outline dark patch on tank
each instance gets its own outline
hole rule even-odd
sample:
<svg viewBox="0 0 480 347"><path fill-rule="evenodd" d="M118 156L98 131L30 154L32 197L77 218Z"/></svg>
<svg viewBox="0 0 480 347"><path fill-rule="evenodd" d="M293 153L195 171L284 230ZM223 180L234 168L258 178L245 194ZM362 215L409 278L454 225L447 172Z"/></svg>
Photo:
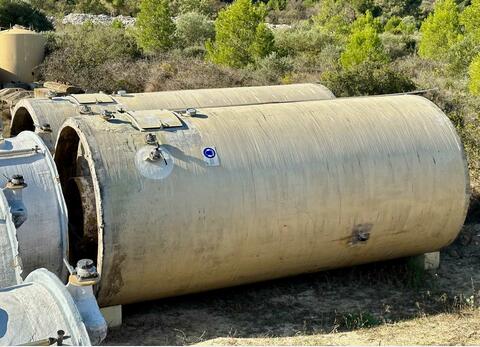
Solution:
<svg viewBox="0 0 480 347"><path fill-rule="evenodd" d="M358 224L353 227L352 233L352 237L350 243L351 245L360 244L366 243L369 240L371 231L373 224L369 223L364 223L362 224Z"/></svg>
<svg viewBox="0 0 480 347"><path fill-rule="evenodd" d="M109 268L110 270L107 277L102 275L101 283L107 283L104 287L100 289L101 292L99 300L100 300L102 304L111 304L111 300L120 292L124 285L124 282L122 276L122 266L126 259L126 255L117 247L114 247L110 254L114 254L113 255L110 266L104 264L103 268Z"/></svg>

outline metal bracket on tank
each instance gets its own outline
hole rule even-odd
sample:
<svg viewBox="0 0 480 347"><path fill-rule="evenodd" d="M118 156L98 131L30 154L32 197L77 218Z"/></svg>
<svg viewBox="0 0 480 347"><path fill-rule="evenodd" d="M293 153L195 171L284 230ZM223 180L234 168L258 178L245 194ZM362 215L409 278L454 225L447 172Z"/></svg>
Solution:
<svg viewBox="0 0 480 347"><path fill-rule="evenodd" d="M174 164L174 159L167 149L159 143L156 135L152 133L148 133L145 137L146 146L139 149L135 157L135 164L140 173L144 176L151 179L163 179L169 176L173 170Z"/></svg>
<svg viewBox="0 0 480 347"><path fill-rule="evenodd" d="M30 155L41 154L45 154L45 153L37 144L36 146L31 148L25 149L14 150L2 149L2 143L3 145L5 140L1 142L0 143L0 157L6 157L17 156L26 155L24 156Z"/></svg>
<svg viewBox="0 0 480 347"><path fill-rule="evenodd" d="M69 282L74 284L78 286L89 286L98 283L99 279L99 275L97 271L93 261L90 259L82 259L77 262L77 266L74 268L64 257L63 261L66 267L70 274Z"/></svg>
<svg viewBox="0 0 480 347"><path fill-rule="evenodd" d="M16 228L18 228L27 220L28 216L27 210L25 205L23 201L23 189L27 187L27 186L22 175L17 174L10 177L4 189L3 187L3 192L8 202L10 208L10 212L12 216L13 222Z"/></svg>

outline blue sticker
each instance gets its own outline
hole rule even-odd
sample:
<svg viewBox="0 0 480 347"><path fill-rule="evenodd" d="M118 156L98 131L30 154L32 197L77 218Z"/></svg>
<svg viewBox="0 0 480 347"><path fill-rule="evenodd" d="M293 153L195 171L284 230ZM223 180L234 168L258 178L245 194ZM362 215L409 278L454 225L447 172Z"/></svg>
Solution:
<svg viewBox="0 0 480 347"><path fill-rule="evenodd" d="M216 155L216 150L210 147L206 147L208 148L204 148L203 153L203 154L206 158L213 159Z"/></svg>

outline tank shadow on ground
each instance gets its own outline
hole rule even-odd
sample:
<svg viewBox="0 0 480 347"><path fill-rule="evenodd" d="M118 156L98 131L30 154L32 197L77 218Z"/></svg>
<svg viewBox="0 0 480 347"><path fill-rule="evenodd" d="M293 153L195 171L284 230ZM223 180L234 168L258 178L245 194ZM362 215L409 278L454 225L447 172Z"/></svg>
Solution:
<svg viewBox="0 0 480 347"><path fill-rule="evenodd" d="M435 314L457 312L472 304L468 299L473 295L477 296L476 288L480 286L480 274L477 270L480 265L480 225L476 219L469 217L468 222L455 242L442 251L441 267L433 273L423 273L411 268L406 260L398 260L306 275L175 298L126 306L124 308L124 322L121 328L111 330L104 344L179 345L192 344L219 337L283 337L353 330ZM471 211L469 215L475 215L476 211Z"/></svg>

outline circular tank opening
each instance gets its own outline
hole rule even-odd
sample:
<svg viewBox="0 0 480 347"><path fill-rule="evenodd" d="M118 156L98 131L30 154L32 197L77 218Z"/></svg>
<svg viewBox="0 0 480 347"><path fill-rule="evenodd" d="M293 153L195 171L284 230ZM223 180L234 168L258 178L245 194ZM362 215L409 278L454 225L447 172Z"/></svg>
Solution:
<svg viewBox="0 0 480 347"><path fill-rule="evenodd" d="M30 114L26 108L20 107L15 113L12 117L11 127L9 136L17 136L20 132L28 130L29 131L35 131L35 127L34 122Z"/></svg>
<svg viewBox="0 0 480 347"><path fill-rule="evenodd" d="M63 192L68 211L69 221L68 225L69 241L69 262L74 266L78 260L87 258L93 260L97 265L98 245L98 234L95 192L89 165L84 155L84 149L76 130L70 127L65 127L61 132L58 139L55 155L55 161L59 174Z"/></svg>

